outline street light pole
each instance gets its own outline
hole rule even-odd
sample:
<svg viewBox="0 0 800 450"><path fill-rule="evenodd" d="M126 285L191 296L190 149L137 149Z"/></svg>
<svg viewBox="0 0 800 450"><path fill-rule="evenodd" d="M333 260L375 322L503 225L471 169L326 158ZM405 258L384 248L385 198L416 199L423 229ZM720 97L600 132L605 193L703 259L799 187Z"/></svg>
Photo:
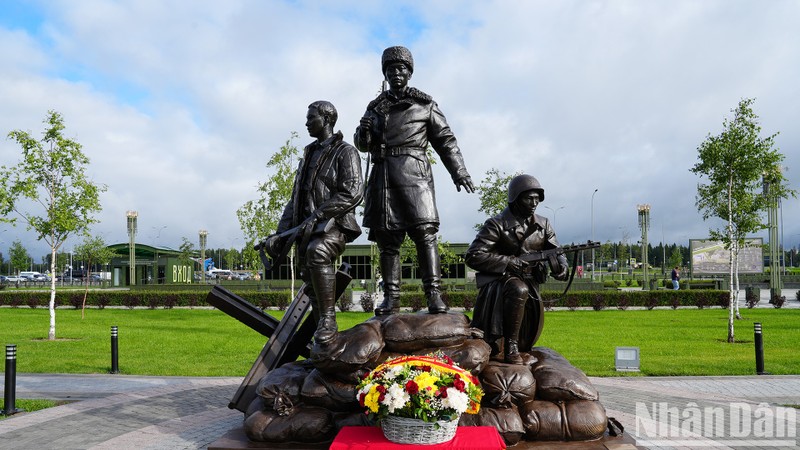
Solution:
<svg viewBox="0 0 800 450"><path fill-rule="evenodd" d="M166 225L158 227L154 226L152 230L158 230L155 237L155 256L153 270L153 279L155 284L159 284L159 268L158 251L158 247L160 236L161 231L167 227Z"/></svg>
<svg viewBox="0 0 800 450"><path fill-rule="evenodd" d="M594 241L594 219L593 208L594 196L598 191L597 187L593 192L591 199L591 233L592 241ZM596 249L592 248L592 280L594 283L595 277L595 250Z"/></svg>
<svg viewBox="0 0 800 450"><path fill-rule="evenodd" d="M135 238L137 230L137 224L138 212L130 210L126 212L127 220L127 229L130 241L129 242L129 283L131 286L136 284L135 279Z"/></svg>
<svg viewBox="0 0 800 450"><path fill-rule="evenodd" d="M205 285L206 280L205 265L205 250L206 248L208 231L202 228L199 232L199 238L201 258L200 266L201 266L202 277L202 281Z"/></svg>
<svg viewBox="0 0 800 450"><path fill-rule="evenodd" d="M559 210L564 209L564 206L561 206L555 209L552 208L548 206L545 206L543 207L549 210L553 213L553 218L552 223L553 227L555 227L556 215Z"/></svg>

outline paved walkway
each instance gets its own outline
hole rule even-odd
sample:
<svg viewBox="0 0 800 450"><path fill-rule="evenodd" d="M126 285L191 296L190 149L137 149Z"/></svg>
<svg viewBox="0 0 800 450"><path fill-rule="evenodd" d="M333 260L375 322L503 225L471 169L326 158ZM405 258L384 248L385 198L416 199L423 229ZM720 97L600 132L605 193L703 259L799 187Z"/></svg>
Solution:
<svg viewBox="0 0 800 450"><path fill-rule="evenodd" d="M242 422L242 414L227 408L227 404L241 382L239 378L142 377L113 375L62 375L18 374L16 397L77 400L69 404L31 413L23 413L0 421L0 449L202 449ZM601 400L609 415L619 420L641 448L799 448L797 409L779 406L789 404L800 405L800 376L745 376L741 377L631 377L591 378L601 394Z"/></svg>

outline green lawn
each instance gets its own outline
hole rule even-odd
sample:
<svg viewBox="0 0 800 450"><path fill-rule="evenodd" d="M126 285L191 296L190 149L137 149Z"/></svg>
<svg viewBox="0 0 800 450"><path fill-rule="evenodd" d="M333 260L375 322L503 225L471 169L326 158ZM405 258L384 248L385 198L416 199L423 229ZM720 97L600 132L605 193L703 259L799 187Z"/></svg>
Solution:
<svg viewBox="0 0 800 450"><path fill-rule="evenodd" d="M90 309L83 320L79 310L57 309L57 342L47 342L48 314L46 309L2 308L0 314L0 344L17 344L17 372L23 373L104 373L110 370L110 326L119 326L119 363L122 374L206 376L244 376L264 345L265 338L220 311L206 309L138 310L116 309ZM764 330L765 369L772 374L800 374L800 309L764 309L742 310L745 319L736 322L737 344L725 343L727 311L720 308L628 311L554 311L546 313L544 331L538 345L553 347L589 375L606 376L619 375L614 370L614 347L619 346L637 346L641 348L642 375L742 375L755 373L753 337L753 322L761 322ZM371 317L364 313L338 313L340 328L348 328Z"/></svg>

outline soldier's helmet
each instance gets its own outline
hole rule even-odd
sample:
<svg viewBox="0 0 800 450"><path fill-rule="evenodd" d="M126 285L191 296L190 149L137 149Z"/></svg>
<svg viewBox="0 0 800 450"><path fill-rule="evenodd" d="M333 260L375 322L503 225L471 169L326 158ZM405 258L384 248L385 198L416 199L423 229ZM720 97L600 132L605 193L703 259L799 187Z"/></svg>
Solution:
<svg viewBox="0 0 800 450"><path fill-rule="evenodd" d="M410 51L406 48L402 46L393 46L384 50L382 57L382 72L385 73L388 65L399 62L404 63L412 74L414 69L413 57Z"/></svg>
<svg viewBox="0 0 800 450"><path fill-rule="evenodd" d="M536 178L530 175L524 174L514 177L510 182L508 188L508 203L510 204L514 202L521 193L531 190L535 190L539 195L540 201L544 201L545 196L544 189Z"/></svg>

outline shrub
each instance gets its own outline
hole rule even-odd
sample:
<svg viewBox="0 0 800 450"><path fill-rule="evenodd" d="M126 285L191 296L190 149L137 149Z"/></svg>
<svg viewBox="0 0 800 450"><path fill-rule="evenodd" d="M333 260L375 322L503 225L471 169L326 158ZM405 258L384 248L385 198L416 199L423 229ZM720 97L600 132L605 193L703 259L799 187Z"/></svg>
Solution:
<svg viewBox="0 0 800 450"><path fill-rule="evenodd" d="M572 311L576 310L579 305L579 301L576 295L572 294L568 294L566 298L565 303L567 307L570 311Z"/></svg>
<svg viewBox="0 0 800 450"><path fill-rule="evenodd" d="M130 309L134 309L135 307L140 305L140 299L138 295L135 294L127 296L124 300L124 306L125 306Z"/></svg>
<svg viewBox="0 0 800 450"><path fill-rule="evenodd" d="M415 312L421 311L423 307L426 306L426 301L424 300L422 295L416 294L412 294L409 299L409 305L414 313Z"/></svg>
<svg viewBox="0 0 800 450"><path fill-rule="evenodd" d="M104 309L110 302L110 297L104 294L99 294L97 297L97 305L99 309Z"/></svg>
<svg viewBox="0 0 800 450"><path fill-rule="evenodd" d="M779 296L776 294L772 296L772 301L774 308L779 309L783 306L786 300L786 296Z"/></svg>
<svg viewBox="0 0 800 450"><path fill-rule="evenodd" d="M163 305L164 309L172 309L178 302L178 296L173 294L169 294L164 297L164 303Z"/></svg>
<svg viewBox="0 0 800 450"><path fill-rule="evenodd" d="M80 294L74 293L70 295L69 300L70 305L71 305L76 309L80 309L83 305L83 301L84 297L83 294Z"/></svg>
<svg viewBox="0 0 800 450"><path fill-rule="evenodd" d="M680 305L681 304L679 295L672 295L670 299L670 305L673 310L677 309Z"/></svg>
<svg viewBox="0 0 800 450"><path fill-rule="evenodd" d="M760 301L760 296L757 289L751 287L745 288L745 298L746 304L748 308L752 308L756 306Z"/></svg>
<svg viewBox="0 0 800 450"><path fill-rule="evenodd" d="M336 304L339 308L341 312L346 312L351 311L353 303L352 300L352 291L346 292L336 300Z"/></svg>
<svg viewBox="0 0 800 450"><path fill-rule="evenodd" d="M619 297L618 298L617 305L617 309L622 310L626 310L629 306L629 300L628 296L621 296Z"/></svg>
<svg viewBox="0 0 800 450"><path fill-rule="evenodd" d="M361 307L364 312L369 312L375 310L375 303L377 294L372 294L365 292L360 295L360 303Z"/></svg>
<svg viewBox="0 0 800 450"><path fill-rule="evenodd" d="M601 294L597 294L593 297L592 302L592 307L595 311L599 311L603 309L607 306L606 301L606 297Z"/></svg>
<svg viewBox="0 0 800 450"><path fill-rule="evenodd" d="M658 297L654 296L649 296L648 295L647 300L645 305L648 310L651 310L658 306L659 300L658 302Z"/></svg>
<svg viewBox="0 0 800 450"><path fill-rule="evenodd" d="M29 296L26 301L27 305L32 309L34 309L38 307L39 301L37 297L35 296Z"/></svg>
<svg viewBox="0 0 800 450"><path fill-rule="evenodd" d="M463 305L462 305L466 312L469 312L473 310L475 301L475 297L467 295L463 297Z"/></svg>
<svg viewBox="0 0 800 450"><path fill-rule="evenodd" d="M422 285L418 284L401 284L400 287L400 291L403 292L421 292L422 288Z"/></svg>

